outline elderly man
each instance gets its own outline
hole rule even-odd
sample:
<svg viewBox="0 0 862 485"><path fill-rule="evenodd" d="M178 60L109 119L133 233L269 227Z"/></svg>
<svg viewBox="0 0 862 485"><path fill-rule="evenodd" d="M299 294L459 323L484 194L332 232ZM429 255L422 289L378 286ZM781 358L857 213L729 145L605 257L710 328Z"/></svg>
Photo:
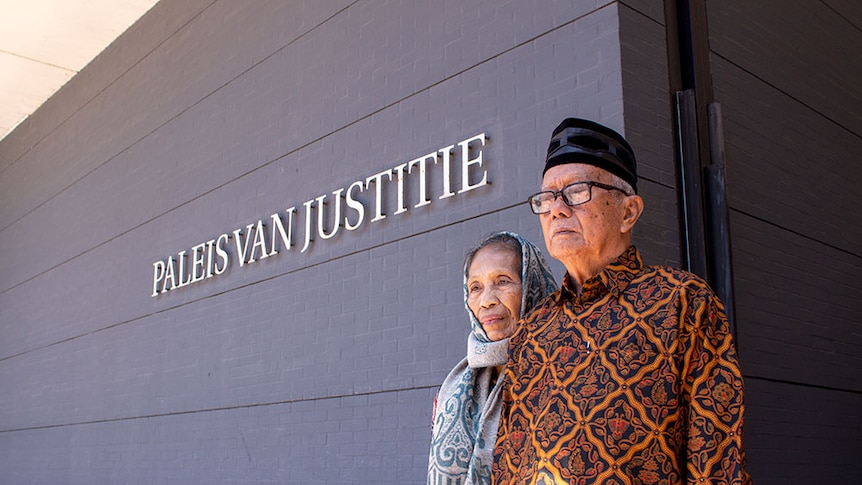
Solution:
<svg viewBox="0 0 862 485"><path fill-rule="evenodd" d="M628 143L616 132L592 121L569 118L553 131L543 175L542 190L528 199L532 211L539 215L547 250L567 268L561 288L528 313L510 343L502 415L495 452L494 484L621 484L750 483L742 447L743 383L722 303L700 277L677 269L644 265L637 249L631 245L631 233L645 206L638 194L635 157Z"/></svg>

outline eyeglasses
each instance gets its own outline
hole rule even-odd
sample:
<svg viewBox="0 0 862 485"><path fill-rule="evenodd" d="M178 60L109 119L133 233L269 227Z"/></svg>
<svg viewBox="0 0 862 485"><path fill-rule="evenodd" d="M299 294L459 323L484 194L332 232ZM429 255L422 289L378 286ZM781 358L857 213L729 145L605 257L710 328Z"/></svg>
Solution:
<svg viewBox="0 0 862 485"><path fill-rule="evenodd" d="M529 197L527 201L531 209L534 214L544 214L550 212L553 203L557 196L562 196L563 201L569 206L575 206L583 204L591 200L591 191L592 187L596 187L607 190L616 190L628 195L623 189L602 183L590 181L572 183L564 187L559 191L545 191L539 192Z"/></svg>

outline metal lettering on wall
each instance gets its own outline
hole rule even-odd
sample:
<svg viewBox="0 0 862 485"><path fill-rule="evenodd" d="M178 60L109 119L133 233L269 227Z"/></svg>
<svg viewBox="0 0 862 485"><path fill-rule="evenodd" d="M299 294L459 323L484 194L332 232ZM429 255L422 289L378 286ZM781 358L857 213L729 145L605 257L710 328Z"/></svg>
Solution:
<svg viewBox="0 0 862 485"><path fill-rule="evenodd" d="M428 192L428 173L431 165L440 165L442 172L442 185L438 199L445 199L488 185L487 170L483 165L482 150L487 140L484 132L395 167L354 182L332 192L334 221L330 230L326 231L324 205L330 196L325 194L304 202L299 210L303 211L305 222L303 242L300 253L306 252L317 234L322 241L335 237L341 227L348 231L356 230L366 222L366 209L372 210L371 223L387 218L383 211L384 186L394 182L397 209L390 215L395 216L409 211L405 195L405 182L408 176L418 180L418 201L409 201L415 209L431 204L432 200ZM281 213L275 213L267 218L268 224L262 219L191 247L167 258L153 263L153 286L152 297L223 274L236 262L240 267L279 254L279 243L287 251L295 249L294 224L298 209L294 206ZM453 153L457 146L460 153L461 184L457 191L452 188L452 176ZM370 190L373 184L373 207L367 207L358 198L358 194ZM316 219L316 229L311 226Z"/></svg>

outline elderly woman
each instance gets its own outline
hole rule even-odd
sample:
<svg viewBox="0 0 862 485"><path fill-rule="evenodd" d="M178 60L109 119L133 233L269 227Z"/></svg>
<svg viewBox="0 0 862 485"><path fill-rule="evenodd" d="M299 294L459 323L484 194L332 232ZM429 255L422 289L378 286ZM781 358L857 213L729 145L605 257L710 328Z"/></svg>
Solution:
<svg viewBox="0 0 862 485"><path fill-rule="evenodd" d="M490 484L491 468L501 409L502 383L501 375L508 356L508 339L516 330L520 318L540 300L557 289L553 277L540 252L532 243L514 233L500 232L489 236L467 254L464 266L464 286L465 302L472 329L467 341L467 356L453 368L442 384L435 401L432 439L427 484L439 485Z"/></svg>

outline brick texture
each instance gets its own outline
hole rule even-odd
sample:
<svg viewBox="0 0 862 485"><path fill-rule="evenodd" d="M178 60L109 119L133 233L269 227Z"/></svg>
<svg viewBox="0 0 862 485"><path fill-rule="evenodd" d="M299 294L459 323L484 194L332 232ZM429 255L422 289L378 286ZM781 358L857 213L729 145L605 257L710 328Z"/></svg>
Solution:
<svg viewBox="0 0 862 485"><path fill-rule="evenodd" d="M0 145L0 461L0 469L16 483L399 483L424 483L433 395L450 368L464 355L468 325L462 300L461 263L467 249L493 230L514 229L542 245L539 223L522 202L539 186L543 155L551 129L566 115L589 117L637 134L636 147L644 146L643 166L653 171L641 187L650 209L636 237L648 260L662 262L676 259L674 189L660 172L669 168L663 149L649 146L648 120L628 119L624 112L618 5L614 2L554 3L539 11L532 2L255 2L248 4L163 0ZM315 240L305 253L298 246L240 268L234 259L226 274L153 297L153 264L192 247L292 208L361 180L482 132L488 137L482 156L491 184L441 200L442 168L429 167L430 204L396 215L395 183L384 179L383 220L370 222L374 187L360 194L367 218L358 229ZM419 200L416 178L406 181L405 198Z"/></svg>

